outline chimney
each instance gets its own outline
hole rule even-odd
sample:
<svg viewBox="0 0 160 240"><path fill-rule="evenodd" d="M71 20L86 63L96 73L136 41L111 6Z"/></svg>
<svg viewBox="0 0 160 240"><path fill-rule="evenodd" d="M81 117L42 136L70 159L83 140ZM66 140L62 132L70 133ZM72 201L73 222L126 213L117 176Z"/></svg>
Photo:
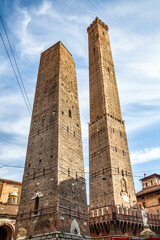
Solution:
<svg viewBox="0 0 160 240"><path fill-rule="evenodd" d="M144 177L146 177L146 173L144 173Z"/></svg>

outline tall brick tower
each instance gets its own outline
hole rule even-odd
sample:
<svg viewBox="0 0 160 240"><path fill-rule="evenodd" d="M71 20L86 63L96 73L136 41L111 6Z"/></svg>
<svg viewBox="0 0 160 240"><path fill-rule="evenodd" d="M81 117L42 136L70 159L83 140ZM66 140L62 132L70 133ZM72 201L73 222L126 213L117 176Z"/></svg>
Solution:
<svg viewBox="0 0 160 240"><path fill-rule="evenodd" d="M68 233L75 233L88 235L88 222L86 196L86 191L83 156L78 96L76 75L75 66L72 56L62 43L58 42L41 54L35 97L30 130L26 160L22 186L22 192L16 226L16 237L26 234L26 236L62 231Z"/></svg>
<svg viewBox="0 0 160 240"><path fill-rule="evenodd" d="M90 97L90 113L89 136L89 155L90 177L90 209L97 209L106 206L114 206L116 205L128 207L132 207L136 204L136 200L134 184L130 160L126 134L124 122L122 118L120 105L113 62L108 33L108 26L106 25L100 20L97 17L94 22L87 28L89 39L89 75Z"/></svg>

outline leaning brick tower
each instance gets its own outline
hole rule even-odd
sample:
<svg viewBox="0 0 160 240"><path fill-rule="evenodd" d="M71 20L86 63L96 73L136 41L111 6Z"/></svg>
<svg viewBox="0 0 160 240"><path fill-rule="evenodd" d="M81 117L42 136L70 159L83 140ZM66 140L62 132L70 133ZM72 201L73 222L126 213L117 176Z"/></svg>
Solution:
<svg viewBox="0 0 160 240"><path fill-rule="evenodd" d="M108 26L106 25L100 20L97 17L94 22L87 28L89 39L89 75L90 97L90 113L89 136L89 156L90 178L90 208L93 209L109 206L117 205L121 206L132 207L136 204L136 198L133 178L127 141L127 140L124 122L122 118L117 86L111 50L108 33Z"/></svg>
<svg viewBox="0 0 160 240"><path fill-rule="evenodd" d="M82 146L81 129L77 86L75 66L72 56L60 41L59 42L42 53L40 62L32 117L23 179L22 186L22 193L16 225L16 236L19 238L24 235L29 236L43 235L45 233L50 233L58 231L63 231L63 233L82 234L89 235L86 195L86 189Z"/></svg>

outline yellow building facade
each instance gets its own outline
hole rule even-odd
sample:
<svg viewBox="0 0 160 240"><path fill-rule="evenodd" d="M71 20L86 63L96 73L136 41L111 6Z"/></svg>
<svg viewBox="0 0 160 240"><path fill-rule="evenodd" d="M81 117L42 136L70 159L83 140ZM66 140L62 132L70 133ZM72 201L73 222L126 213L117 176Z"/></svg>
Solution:
<svg viewBox="0 0 160 240"><path fill-rule="evenodd" d="M137 198L137 201L140 206L140 207L144 207L146 208L148 212L158 214L160 213L160 175L158 174L153 174L149 176L146 176L146 174L144 174L144 178L141 179L142 183L142 190L140 191L136 194Z"/></svg>
<svg viewBox="0 0 160 240"><path fill-rule="evenodd" d="M15 226L16 218L18 210L19 200L20 202L21 190L21 182L14 181L5 179L0 179L0 240L9 240L13 239L13 237Z"/></svg>

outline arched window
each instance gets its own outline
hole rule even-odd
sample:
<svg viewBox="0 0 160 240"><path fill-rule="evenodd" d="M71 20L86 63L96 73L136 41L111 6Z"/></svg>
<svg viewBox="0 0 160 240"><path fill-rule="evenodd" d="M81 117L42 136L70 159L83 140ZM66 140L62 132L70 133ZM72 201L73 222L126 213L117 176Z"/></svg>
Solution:
<svg viewBox="0 0 160 240"><path fill-rule="evenodd" d="M38 214L39 203L39 199L38 195L35 199L35 205L34 210L34 214Z"/></svg>
<svg viewBox="0 0 160 240"><path fill-rule="evenodd" d="M127 194L127 185L125 179L123 177L122 182L122 192L126 192Z"/></svg>
<svg viewBox="0 0 160 240"><path fill-rule="evenodd" d="M69 117L72 118L72 114L70 108L69 111Z"/></svg>

